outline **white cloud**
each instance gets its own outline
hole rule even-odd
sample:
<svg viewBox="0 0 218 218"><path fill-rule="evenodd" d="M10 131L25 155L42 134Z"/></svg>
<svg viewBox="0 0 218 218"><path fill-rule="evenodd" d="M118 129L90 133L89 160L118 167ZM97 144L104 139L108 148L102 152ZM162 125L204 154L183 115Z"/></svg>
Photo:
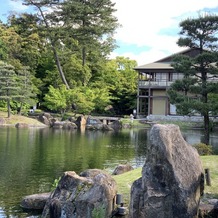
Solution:
<svg viewBox="0 0 218 218"><path fill-rule="evenodd" d="M156 58L154 60L158 60L160 55L166 55L165 50L169 53L174 53L181 50L176 44L178 38L179 22L189 17L198 16L206 7L209 13L211 9L218 7L218 3L217 0L169 0L162 1L156 0L151 1L139 0L112 0L116 3L115 7L118 11L114 14L118 19L122 27L117 30L115 37L118 42L120 42L137 46L144 46L151 47L150 51L141 52L136 56L131 51L117 55L122 56L130 55L127 57L136 57L137 63L142 64L147 63L147 60L153 60L154 55ZM172 34L167 34L168 31ZM144 62L140 63L142 59Z"/></svg>

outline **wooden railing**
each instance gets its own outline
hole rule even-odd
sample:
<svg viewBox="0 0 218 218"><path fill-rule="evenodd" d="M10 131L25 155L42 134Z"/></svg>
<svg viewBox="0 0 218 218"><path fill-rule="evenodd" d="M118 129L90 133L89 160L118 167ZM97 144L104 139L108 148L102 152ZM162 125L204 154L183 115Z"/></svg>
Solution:
<svg viewBox="0 0 218 218"><path fill-rule="evenodd" d="M138 81L138 84L139 88L148 87L169 87L174 81L159 80L153 81L152 80L144 81L140 80L142 81Z"/></svg>
<svg viewBox="0 0 218 218"><path fill-rule="evenodd" d="M169 87L174 81L175 83L175 80L171 81L156 79L155 81L153 80L139 80L138 83L139 88L157 87ZM213 82L218 83L218 78L212 78L208 79L208 82Z"/></svg>

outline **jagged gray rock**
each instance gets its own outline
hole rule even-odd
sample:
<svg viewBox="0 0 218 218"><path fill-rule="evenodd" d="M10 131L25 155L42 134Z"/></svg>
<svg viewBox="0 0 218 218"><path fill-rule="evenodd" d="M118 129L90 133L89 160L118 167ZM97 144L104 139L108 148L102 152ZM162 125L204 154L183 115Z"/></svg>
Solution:
<svg viewBox="0 0 218 218"><path fill-rule="evenodd" d="M147 146L147 154L145 163L142 172L142 177L134 182L131 189L130 218L152 218L156 217L161 218L192 218L197 217L200 197L203 192L204 182L202 165L197 150L190 145L186 143L181 134L179 127L175 125L164 125L156 124L151 128L150 135L150 142Z"/></svg>
<svg viewBox="0 0 218 218"><path fill-rule="evenodd" d="M132 170L135 169L129 164L119 164L114 170L112 174L113 175L119 175Z"/></svg>
<svg viewBox="0 0 218 218"><path fill-rule="evenodd" d="M38 117L38 121L42 122L43 123L48 126L52 125L51 124L50 121L51 117L50 114L46 113L42 113L44 114L40 114Z"/></svg>
<svg viewBox="0 0 218 218"><path fill-rule="evenodd" d="M89 218L94 217L97 215L105 218L110 217L114 208L114 204L117 191L116 181L110 175L105 172L101 170L95 169L90 169L78 175L73 171L65 172L60 181L57 187L54 192L46 203L45 207L42 214L42 217L47 217L84 218Z"/></svg>
<svg viewBox="0 0 218 218"><path fill-rule="evenodd" d="M25 209L32 210L43 210L44 207L51 193L50 192L48 193L44 193L29 195L24 197L21 202L21 207Z"/></svg>

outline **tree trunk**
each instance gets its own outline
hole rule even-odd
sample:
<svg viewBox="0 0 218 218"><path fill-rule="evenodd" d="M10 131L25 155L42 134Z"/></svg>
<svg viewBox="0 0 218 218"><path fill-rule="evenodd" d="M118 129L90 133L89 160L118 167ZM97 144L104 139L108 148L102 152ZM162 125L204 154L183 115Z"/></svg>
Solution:
<svg viewBox="0 0 218 218"><path fill-rule="evenodd" d="M63 83L66 85L67 89L70 89L65 77L64 73L62 69L58 55L56 50L55 47L54 39L52 37L51 33L49 31L50 27L49 29L49 23L46 18L43 12L41 6L42 8L42 4L40 7L40 4L36 3L35 3L32 1L30 1L31 4L37 7L45 24L47 31L48 35L48 39L49 37L51 41L51 44L55 60L57 67ZM28 3L27 5L29 5Z"/></svg>
<svg viewBox="0 0 218 218"><path fill-rule="evenodd" d="M210 133L210 125L209 114L205 114L204 117L204 138L203 143L207 144L208 145L209 145Z"/></svg>
<svg viewBox="0 0 218 218"><path fill-rule="evenodd" d="M21 115L22 108L23 106L23 102L22 104L21 102L20 107L17 108L17 114L20 115Z"/></svg>
<svg viewBox="0 0 218 218"><path fill-rule="evenodd" d="M10 104L10 99L8 97L7 102L7 107L8 117L9 119L11 115Z"/></svg>
<svg viewBox="0 0 218 218"><path fill-rule="evenodd" d="M60 75L63 83L66 85L67 89L71 89L70 88L63 72L62 69L59 59L57 52L55 48L54 43L50 43L52 44L52 48L56 64Z"/></svg>
<svg viewBox="0 0 218 218"><path fill-rule="evenodd" d="M86 50L84 46L82 49L82 66L84 67L85 66L86 58Z"/></svg>

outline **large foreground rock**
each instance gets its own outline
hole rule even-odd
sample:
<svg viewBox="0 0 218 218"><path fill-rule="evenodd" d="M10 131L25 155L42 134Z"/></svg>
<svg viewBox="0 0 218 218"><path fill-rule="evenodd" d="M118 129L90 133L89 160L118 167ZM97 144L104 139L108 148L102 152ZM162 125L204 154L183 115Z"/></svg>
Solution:
<svg viewBox="0 0 218 218"><path fill-rule="evenodd" d="M197 151L190 145L186 143L182 136L178 126L174 125L161 125L157 124L152 127L150 134L150 142L148 147L146 160L142 172L142 177L133 183L131 190L130 215L131 218L191 218L197 217L199 204L204 185L203 172L202 165Z"/></svg>
<svg viewBox="0 0 218 218"><path fill-rule="evenodd" d="M114 204L117 191L116 181L108 174L101 170L93 169L92 170L88 170L78 175L73 171L65 172L60 181L56 189L47 202L45 207L43 211L42 217L52 217L59 218L57 217L74 218L82 218L101 217L105 218L107 217L111 217L112 212L114 209Z"/></svg>

